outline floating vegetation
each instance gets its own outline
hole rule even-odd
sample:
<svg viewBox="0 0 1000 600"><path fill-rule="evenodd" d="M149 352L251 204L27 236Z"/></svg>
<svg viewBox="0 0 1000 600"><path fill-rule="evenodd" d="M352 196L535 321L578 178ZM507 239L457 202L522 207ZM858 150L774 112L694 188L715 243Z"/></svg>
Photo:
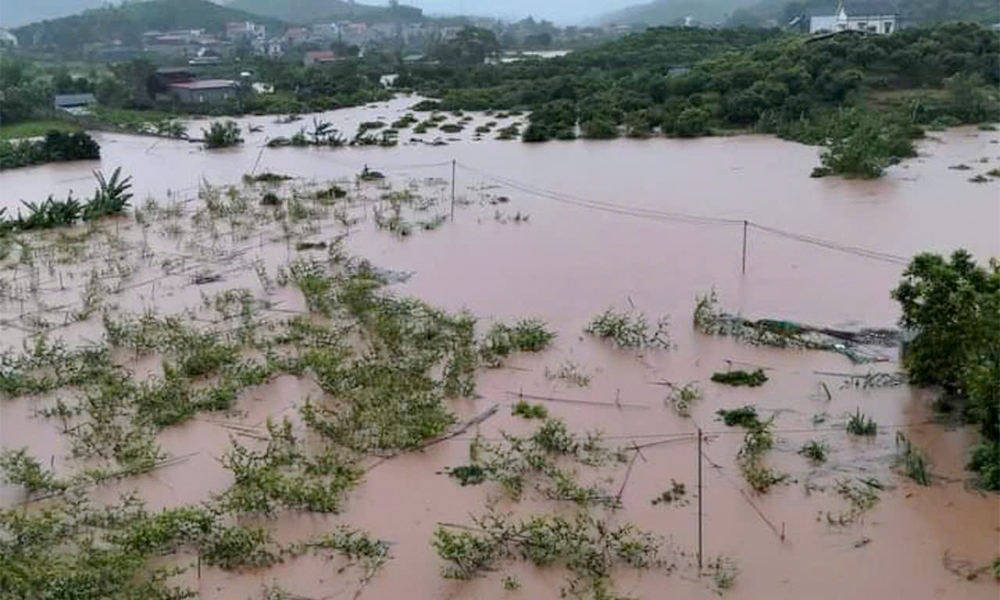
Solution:
<svg viewBox="0 0 1000 600"><path fill-rule="evenodd" d="M569 432L564 421L547 417L530 437L520 437L504 433L502 443L490 443L477 436L470 448L470 464L450 470L461 480L475 482L490 481L498 483L511 499L520 500L526 488L531 484L549 499L570 501L581 505L594 504L618 506L618 498L609 491L596 487L584 487L579 484L576 471L558 465L560 461L570 460L583 466L598 467L613 461L622 462L626 460L624 452L603 447L600 434L592 432L579 436Z"/></svg>
<svg viewBox="0 0 1000 600"><path fill-rule="evenodd" d="M530 219L530 214L522 213L519 211L511 216L506 215L498 210L494 215L494 220L499 223L505 224L512 223L516 224L527 223Z"/></svg>
<svg viewBox="0 0 1000 600"><path fill-rule="evenodd" d="M850 434L860 436L875 436L877 433L877 424L869 417L861 413L859 407L855 413L849 416L846 427L846 431Z"/></svg>
<svg viewBox="0 0 1000 600"><path fill-rule="evenodd" d="M745 406L740 408L731 410L721 409L716 412L722 419L726 426L741 426L748 429L752 429L761 425L755 406Z"/></svg>
<svg viewBox="0 0 1000 600"><path fill-rule="evenodd" d="M256 175L248 174L243 175L243 181L248 184L257 183L279 183L290 180L293 178L287 175L269 172L266 171Z"/></svg>
<svg viewBox="0 0 1000 600"><path fill-rule="evenodd" d="M461 124L453 123L444 123L439 127L442 132L447 133L453 134L461 132L464 128Z"/></svg>
<svg viewBox="0 0 1000 600"><path fill-rule="evenodd" d="M836 526L845 526L855 522L865 513L873 508L879 501L878 491L882 489L881 483L871 477L870 479L836 480L836 491L840 496L849 501L850 505L848 510L835 515L827 512L827 523Z"/></svg>
<svg viewBox="0 0 1000 600"><path fill-rule="evenodd" d="M993 178L1000 178L1000 168L995 168L988 171L986 172L986 176Z"/></svg>
<svg viewBox="0 0 1000 600"><path fill-rule="evenodd" d="M788 475L778 472L763 464L764 455L773 447L774 437L772 429L773 419L757 425L749 430L737 455L737 461L744 478L754 491L761 493L767 493L770 488L787 480Z"/></svg>
<svg viewBox="0 0 1000 600"><path fill-rule="evenodd" d="M952 170L965 171L970 170L973 168L963 163L958 164L954 165L948 167L948 169Z"/></svg>
<svg viewBox="0 0 1000 600"><path fill-rule="evenodd" d="M917 448L913 445L907 436L901 432L897 432L895 441L898 453L897 462L907 476L922 486L931 486L931 476L927 462L926 456Z"/></svg>
<svg viewBox="0 0 1000 600"><path fill-rule="evenodd" d="M626 311L618 311L610 309L592 319L584 331L589 334L602 339L609 340L616 346L620 348L659 348L666 349L670 347L669 328L669 319L665 315L657 320L655 330L650 331L650 326L645 315L633 309Z"/></svg>
<svg viewBox="0 0 1000 600"><path fill-rule="evenodd" d="M504 575L501 581L503 588L508 591L515 591L521 588L521 583L519 579L513 576L509 575Z"/></svg>
<svg viewBox="0 0 1000 600"><path fill-rule="evenodd" d="M982 174L978 174L969 179L969 182L976 183L988 183L990 180L986 175Z"/></svg>
<svg viewBox="0 0 1000 600"><path fill-rule="evenodd" d="M678 415L686 418L690 416L691 407L703 398L703 392L697 382L690 382L684 386L680 386L667 382L670 391L667 396L666 400L673 408Z"/></svg>
<svg viewBox="0 0 1000 600"><path fill-rule="evenodd" d="M685 506L690 503L687 499L687 492L685 484L676 481L671 478L671 487L652 500L651 503L654 506L665 504L677 506Z"/></svg>
<svg viewBox="0 0 1000 600"><path fill-rule="evenodd" d="M519 401L512 409L512 415L522 417L526 419L546 419L548 416L548 409L542 404L531 404L526 401Z"/></svg>
<svg viewBox="0 0 1000 600"><path fill-rule="evenodd" d="M358 180L367 182L370 181L376 181L385 179L385 175L377 170L370 170L366 164L358 176Z"/></svg>
<svg viewBox="0 0 1000 600"><path fill-rule="evenodd" d="M361 133L371 130L376 130L384 128L387 125L381 121L369 121L360 123L357 130Z"/></svg>
<svg viewBox="0 0 1000 600"><path fill-rule="evenodd" d="M475 527L441 525L435 530L432 545L439 557L449 564L441 570L444 578L469 579L494 568L500 563L520 558L540 567L561 567L573 574L562 591L563 596L580 597L587 595L597 598L612 598L612 573L618 568L648 569L664 566L660 557L661 543L659 539L628 524L617 526L582 512L571 518L560 515L536 515L521 521L493 512L472 519Z"/></svg>
<svg viewBox="0 0 1000 600"><path fill-rule="evenodd" d="M707 571L711 574L713 583L717 591L721 593L732 588L734 585L739 572L736 562L732 558L721 556L707 563Z"/></svg>
<svg viewBox="0 0 1000 600"><path fill-rule="evenodd" d="M798 453L816 464L822 463L826 461L827 455L829 448L824 441L811 440L803 445Z"/></svg>
<svg viewBox="0 0 1000 600"><path fill-rule="evenodd" d="M695 330L707 335L731 337L752 345L785 348L833 351L844 355L856 363L864 363L885 358L882 354L868 347L895 345L899 332L879 329L852 332L813 327L789 321L768 319L750 320L738 315L726 313L720 309L717 293L712 289L708 294L698 296L693 317Z"/></svg>
<svg viewBox="0 0 1000 600"><path fill-rule="evenodd" d="M592 376L584 371L581 367L571 360L566 360L556 369L545 368L545 377L549 380L559 380L578 387L588 387L591 381Z"/></svg>
<svg viewBox="0 0 1000 600"><path fill-rule="evenodd" d="M769 380L762 368L757 370L750 372L739 370L724 372L717 372L712 375L711 380L717 383L733 386L759 387Z"/></svg>

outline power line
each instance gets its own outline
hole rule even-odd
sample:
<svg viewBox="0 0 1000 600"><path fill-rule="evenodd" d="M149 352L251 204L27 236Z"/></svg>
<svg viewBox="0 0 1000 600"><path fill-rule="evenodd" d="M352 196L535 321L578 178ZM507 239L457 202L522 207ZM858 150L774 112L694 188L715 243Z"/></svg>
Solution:
<svg viewBox="0 0 1000 600"><path fill-rule="evenodd" d="M462 163L457 163L461 168L512 189L540 197L584 208L650 220L673 221L695 224L726 225L746 225L765 233L803 243L873 260L902 265L908 264L909 260L904 257L851 245L846 245L816 237L778 229L747 220L712 217L623 205L586 199L559 192L536 187L513 179L491 173Z"/></svg>

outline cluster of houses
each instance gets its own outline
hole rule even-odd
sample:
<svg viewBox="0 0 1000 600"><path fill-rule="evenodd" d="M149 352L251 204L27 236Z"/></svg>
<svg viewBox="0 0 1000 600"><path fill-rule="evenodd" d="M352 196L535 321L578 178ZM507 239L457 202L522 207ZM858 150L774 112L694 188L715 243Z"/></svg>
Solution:
<svg viewBox="0 0 1000 600"><path fill-rule="evenodd" d="M148 31L142 35L142 48L124 48L112 45L101 50L102 57L111 60L129 59L140 52L147 52L170 58L185 58L190 66L221 63L223 57L239 51L279 58L297 47L316 48L328 48L335 43L364 47L393 41L408 46L420 46L427 40L449 40L461 32L462 26L443 26L427 22L409 23L377 23L349 22L316 24L308 27L292 27L277 35L268 35L265 25L249 22L227 23L223 32L215 35L204 30ZM332 60L328 55L315 55L307 65Z"/></svg>
<svg viewBox="0 0 1000 600"><path fill-rule="evenodd" d="M890 34L896 31L899 25L899 17L897 9L891 3L884 0L841 0L829 14L811 16L809 26L810 33L816 34L850 32L855 32L879 34Z"/></svg>

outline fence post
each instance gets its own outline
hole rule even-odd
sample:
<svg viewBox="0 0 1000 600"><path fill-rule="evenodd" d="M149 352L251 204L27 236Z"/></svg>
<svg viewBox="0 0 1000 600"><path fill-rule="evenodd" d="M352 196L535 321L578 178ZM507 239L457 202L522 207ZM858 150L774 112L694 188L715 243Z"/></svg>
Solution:
<svg viewBox="0 0 1000 600"><path fill-rule="evenodd" d="M700 427L698 429L698 441L697 445L698 461L698 555L699 577L703 566L703 511L702 500L703 494L702 471L702 431Z"/></svg>
<svg viewBox="0 0 1000 600"><path fill-rule="evenodd" d="M747 245L747 241L748 221L744 219L743 224L743 230L742 253L742 274L745 275L746 271Z"/></svg>
<svg viewBox="0 0 1000 600"><path fill-rule="evenodd" d="M451 216L450 220L453 222L454 220L455 206L455 197L456 175L456 161L454 158L452 161L452 169L451 192Z"/></svg>

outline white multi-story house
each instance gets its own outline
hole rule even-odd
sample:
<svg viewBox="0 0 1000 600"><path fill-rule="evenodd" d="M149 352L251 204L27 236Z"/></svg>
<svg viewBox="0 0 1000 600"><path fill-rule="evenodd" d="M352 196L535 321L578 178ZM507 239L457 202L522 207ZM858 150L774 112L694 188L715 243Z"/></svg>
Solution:
<svg viewBox="0 0 1000 600"><path fill-rule="evenodd" d="M849 31L858 31L870 33L885 34L893 33L898 27L898 12L891 3L879 0L841 0L838 4L834 14L814 16L810 17L810 33L819 33Z"/></svg>

